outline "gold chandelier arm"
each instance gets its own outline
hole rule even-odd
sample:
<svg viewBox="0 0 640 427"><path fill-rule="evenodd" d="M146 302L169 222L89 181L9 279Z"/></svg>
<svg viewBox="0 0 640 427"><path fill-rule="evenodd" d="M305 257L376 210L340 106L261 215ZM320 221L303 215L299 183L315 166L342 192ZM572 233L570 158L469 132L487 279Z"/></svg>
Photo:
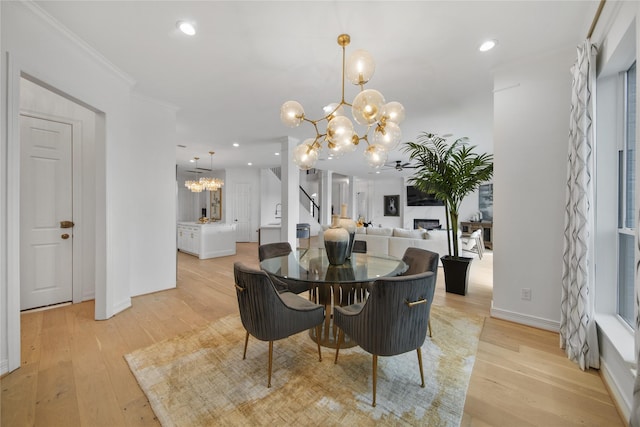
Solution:
<svg viewBox="0 0 640 427"><path fill-rule="evenodd" d="M341 104L345 104L345 58L346 52L345 45L342 45L342 87L341 100Z"/></svg>
<svg viewBox="0 0 640 427"><path fill-rule="evenodd" d="M370 129L372 125L368 125L368 126L363 136L354 135L354 141L357 137L358 141L364 140L367 144L367 146L371 146L370 142L368 140L368 136Z"/></svg>
<svg viewBox="0 0 640 427"><path fill-rule="evenodd" d="M322 137L326 135L327 134L321 134L318 128L317 123L319 121L312 121L312 123L314 127L316 133L316 137L314 141L314 144ZM321 118L320 120L322 120ZM318 148L320 148L319 146Z"/></svg>

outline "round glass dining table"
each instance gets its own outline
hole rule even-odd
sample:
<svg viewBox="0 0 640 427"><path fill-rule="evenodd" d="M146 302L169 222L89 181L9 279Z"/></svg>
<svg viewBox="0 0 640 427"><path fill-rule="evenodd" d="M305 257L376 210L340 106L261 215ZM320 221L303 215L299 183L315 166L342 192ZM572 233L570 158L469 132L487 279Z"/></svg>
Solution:
<svg viewBox="0 0 640 427"><path fill-rule="evenodd" d="M320 342L325 347L336 347L337 330L332 323L332 313L334 305L344 306L364 301L368 293L367 289L370 283L379 278L399 275L408 269L408 265L398 258L382 255L359 253L352 253L351 258L341 265L333 265L329 262L324 248L311 248L292 251L288 255L267 259L259 263L263 270L286 283L296 282L296 288L306 284L309 290L309 297L312 301L325 306L325 321ZM356 345L345 336L345 341L340 347L350 347ZM315 339L315 330L311 329L310 334Z"/></svg>
<svg viewBox="0 0 640 427"><path fill-rule="evenodd" d="M355 253L343 265L330 265L324 248L310 248L293 251L287 255L264 260L259 264L263 270L279 278L286 278L314 283L337 283L370 282L381 277L397 276L407 270L408 266L400 259L388 256L371 254Z"/></svg>

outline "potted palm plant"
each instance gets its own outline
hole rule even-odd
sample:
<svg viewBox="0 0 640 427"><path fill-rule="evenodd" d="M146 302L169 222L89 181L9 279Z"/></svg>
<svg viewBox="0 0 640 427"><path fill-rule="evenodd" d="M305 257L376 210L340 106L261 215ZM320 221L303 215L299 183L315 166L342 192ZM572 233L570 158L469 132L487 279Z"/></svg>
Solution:
<svg viewBox="0 0 640 427"><path fill-rule="evenodd" d="M405 152L409 153L411 161L415 162L416 170L409 180L412 184L420 190L427 193L433 193L435 197L443 202L445 206L446 228L452 232L447 234L449 254L441 257L445 276L446 292L466 295L468 280L468 272L472 258L460 256L458 243L459 215L459 207L464 198L471 193L477 190L482 183L490 180L493 175L493 154L479 154L474 152L476 147L468 145L468 137L459 138L449 144L447 140L448 135L442 136L433 133L423 132L418 137L416 142L406 142Z"/></svg>

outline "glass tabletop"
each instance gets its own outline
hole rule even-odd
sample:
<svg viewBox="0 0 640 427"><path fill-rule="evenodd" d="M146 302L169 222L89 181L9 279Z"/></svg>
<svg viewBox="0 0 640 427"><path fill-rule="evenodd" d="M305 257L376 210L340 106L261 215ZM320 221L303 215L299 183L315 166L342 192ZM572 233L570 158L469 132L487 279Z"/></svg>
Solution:
<svg viewBox="0 0 640 427"><path fill-rule="evenodd" d="M393 257L380 255L357 253L353 253L350 260L341 265L333 265L329 264L325 248L311 248L294 251L285 256L277 257L264 260L259 264L263 270L278 277L313 282L343 283L372 281L381 277L397 276L407 270L408 266L401 260Z"/></svg>

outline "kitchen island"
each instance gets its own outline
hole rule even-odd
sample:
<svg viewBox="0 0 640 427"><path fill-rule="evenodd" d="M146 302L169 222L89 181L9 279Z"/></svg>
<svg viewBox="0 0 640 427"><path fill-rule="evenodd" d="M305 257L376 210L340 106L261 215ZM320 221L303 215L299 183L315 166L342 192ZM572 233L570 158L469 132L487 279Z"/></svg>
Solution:
<svg viewBox="0 0 640 427"><path fill-rule="evenodd" d="M236 224L218 223L208 223L204 224L191 222L178 222L177 227L177 246L178 250L198 257L200 259L206 259L232 255L236 255Z"/></svg>

